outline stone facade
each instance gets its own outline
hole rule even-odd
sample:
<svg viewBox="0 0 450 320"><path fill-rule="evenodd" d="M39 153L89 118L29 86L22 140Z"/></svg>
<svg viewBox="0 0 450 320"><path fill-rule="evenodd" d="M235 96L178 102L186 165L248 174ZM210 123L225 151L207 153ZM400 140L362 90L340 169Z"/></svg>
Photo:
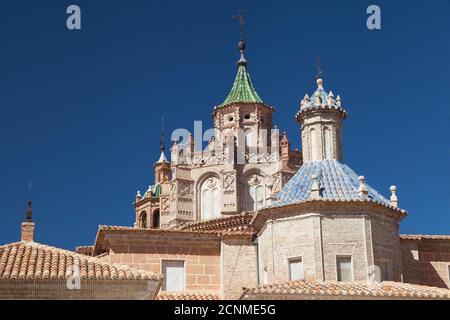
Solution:
<svg viewBox="0 0 450 320"><path fill-rule="evenodd" d="M410 283L421 284L450 289L450 236L431 236L403 235L400 240L402 254L403 272L403 281Z"/></svg>

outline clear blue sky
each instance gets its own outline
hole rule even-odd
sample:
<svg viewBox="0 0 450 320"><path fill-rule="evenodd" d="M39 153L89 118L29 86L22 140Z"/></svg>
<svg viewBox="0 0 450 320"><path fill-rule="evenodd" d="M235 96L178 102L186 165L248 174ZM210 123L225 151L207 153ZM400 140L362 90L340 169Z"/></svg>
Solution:
<svg viewBox="0 0 450 320"><path fill-rule="evenodd" d="M9 1L0 7L0 244L19 240L27 196L26 185L31 179L36 186L33 195L37 241L69 249L93 243L98 224L132 225L134 221L133 201L137 189L144 191L153 181L153 164L158 158L160 119L164 115L168 132L178 127L192 129L194 120L202 120L210 126L212 108L223 101L231 87L236 72L238 25L231 17L236 13L237 1L211 0L181 1L48 0L44 1ZM275 122L282 131L286 131L294 147L300 147L299 126L293 121L301 97L315 90L315 60L318 55L324 65L324 88L341 95L348 114L344 130L344 161L357 172L365 176L368 183L388 197L390 185L396 184L401 205L410 215L401 222L401 233L450 234L450 125L450 39L450 1L353 1L243 0L247 17L245 34L250 73L258 93L267 103L276 107ZM366 27L366 7L374 3L380 5L382 12L382 31L369 31ZM82 11L82 31L66 30L66 7L71 4L79 4Z"/></svg>

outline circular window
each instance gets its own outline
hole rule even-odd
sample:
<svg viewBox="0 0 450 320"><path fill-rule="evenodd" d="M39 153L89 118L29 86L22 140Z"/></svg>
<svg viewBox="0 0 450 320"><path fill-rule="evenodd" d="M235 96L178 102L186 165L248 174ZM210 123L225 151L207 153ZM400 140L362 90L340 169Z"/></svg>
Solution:
<svg viewBox="0 0 450 320"><path fill-rule="evenodd" d="M244 117L244 119L248 120L249 118L250 120L250 115L248 114L247 113Z"/></svg>
<svg viewBox="0 0 450 320"><path fill-rule="evenodd" d="M233 116L229 116L228 119L229 122L231 122L235 119L234 118Z"/></svg>

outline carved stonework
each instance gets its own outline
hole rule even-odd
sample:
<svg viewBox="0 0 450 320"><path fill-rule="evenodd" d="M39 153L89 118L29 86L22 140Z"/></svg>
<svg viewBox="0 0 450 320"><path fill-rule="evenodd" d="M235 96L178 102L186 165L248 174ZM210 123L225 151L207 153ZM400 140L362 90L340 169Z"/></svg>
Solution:
<svg viewBox="0 0 450 320"><path fill-rule="evenodd" d="M178 189L178 195L182 197L186 197L192 195L193 193L193 186L191 182L185 181L180 181Z"/></svg>
<svg viewBox="0 0 450 320"><path fill-rule="evenodd" d="M261 182L261 177L259 177L259 176L255 174L253 175L249 178L248 183L250 185L259 185Z"/></svg>
<svg viewBox="0 0 450 320"><path fill-rule="evenodd" d="M161 197L161 215L166 215L170 213L169 211L170 209L170 198L168 197Z"/></svg>
<svg viewBox="0 0 450 320"><path fill-rule="evenodd" d="M271 191L273 195L274 194L280 192L282 188L282 182L283 184L282 178L282 174L280 173L278 173L272 176L272 180L271 185L272 183L272 187Z"/></svg>
<svg viewBox="0 0 450 320"><path fill-rule="evenodd" d="M223 176L223 189L226 190L234 190L234 184L235 180L234 176L234 172L225 172Z"/></svg>
<svg viewBox="0 0 450 320"><path fill-rule="evenodd" d="M176 181L172 181L174 182L171 182L170 187L170 199L171 201L175 201L177 196L177 185Z"/></svg>

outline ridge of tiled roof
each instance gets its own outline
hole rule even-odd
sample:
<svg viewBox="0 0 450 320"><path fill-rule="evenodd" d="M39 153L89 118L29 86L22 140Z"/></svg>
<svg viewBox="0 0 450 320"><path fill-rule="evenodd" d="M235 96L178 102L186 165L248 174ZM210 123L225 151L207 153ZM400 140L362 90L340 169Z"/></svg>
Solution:
<svg viewBox="0 0 450 320"><path fill-rule="evenodd" d="M357 174L345 164L342 163L337 160L318 160L304 163L292 178L288 182L277 195L278 199L265 208L284 206L308 200L310 197L311 187L313 183L313 176L316 176L319 184L320 192L320 200L353 201L371 201L396 210L401 211L406 213L406 211L390 205L390 201L384 197L373 188L366 184L368 191L368 198L364 199L360 197L358 190L360 183Z"/></svg>
<svg viewBox="0 0 450 320"><path fill-rule="evenodd" d="M34 280L43 279L66 279L74 274L73 266L78 264L81 279L100 279L111 280L115 279L138 280L160 280L163 276L150 272L137 269L133 267L112 263L93 257L88 256L70 251L34 242L21 242L23 241L0 246L0 281L3 279L30 279Z"/></svg>
<svg viewBox="0 0 450 320"><path fill-rule="evenodd" d="M207 230L202 231L198 230L184 230L176 228L170 229L148 228L140 228L125 226L102 225L99 225L99 231L128 231L154 233L187 233L185 234L194 233L213 234L217 233L217 231Z"/></svg>
<svg viewBox="0 0 450 320"><path fill-rule="evenodd" d="M401 234L400 237L400 239L411 240L423 240L421 239L430 240L450 240L450 235L424 235L406 234Z"/></svg>
<svg viewBox="0 0 450 320"><path fill-rule="evenodd" d="M248 230L251 222L255 214L247 213L239 214L227 217L222 217L213 219L190 222L185 224L178 229L180 230L203 231L241 231Z"/></svg>
<svg viewBox="0 0 450 320"><path fill-rule="evenodd" d="M341 297L366 298L399 298L422 299L450 299L450 290L442 288L411 284L399 282L387 281L372 284L366 281L348 282L324 281L326 282L302 281L291 281L287 282L277 283L260 286L253 288L244 288L241 300L250 294L259 295L257 294L280 295L294 295L309 296L312 298L328 297L333 296L337 298Z"/></svg>
<svg viewBox="0 0 450 320"><path fill-rule="evenodd" d="M218 294L205 292L159 292L156 299L159 300L220 300L220 298Z"/></svg>

